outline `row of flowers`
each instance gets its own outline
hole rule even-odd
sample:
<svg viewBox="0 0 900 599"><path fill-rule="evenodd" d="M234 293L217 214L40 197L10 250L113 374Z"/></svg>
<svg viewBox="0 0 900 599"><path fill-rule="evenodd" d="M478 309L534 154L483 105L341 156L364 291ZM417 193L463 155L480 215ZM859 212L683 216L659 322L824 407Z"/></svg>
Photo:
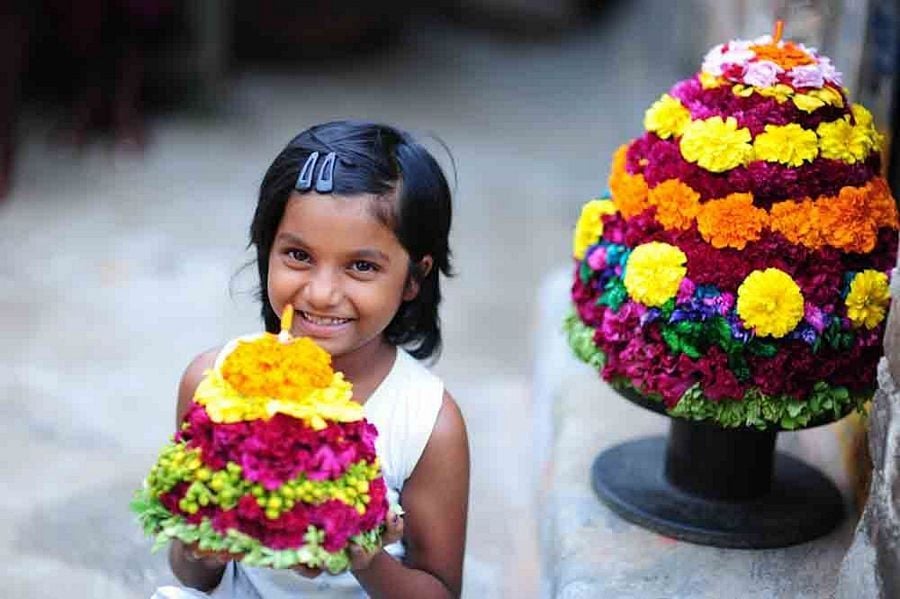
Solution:
<svg viewBox="0 0 900 599"><path fill-rule="evenodd" d="M273 549L290 549L302 546L307 526L312 525L325 532L324 547L330 551L340 550L351 537L378 527L383 521L388 509L386 485L381 477L371 482L369 491L371 499L365 510L359 510L337 499L329 499L316 503L297 502L289 509L281 511L277 517L272 518L267 515L267 509L252 493L246 493L237 500L235 506L227 509L211 503L196 509L184 509L185 498L191 487L186 483L180 483L169 491L158 496L160 502L169 512L180 516L189 523L198 524L205 519L211 520L214 529L222 534L231 529L247 534Z"/></svg>
<svg viewBox="0 0 900 599"><path fill-rule="evenodd" d="M173 539L196 545L203 550L232 553L246 565L261 567L288 568L301 564L311 567L320 567L336 573L346 570L350 563L345 544L351 540L367 550L379 548L379 524L388 510L384 499L372 503L373 507L364 517L336 500L316 506L299 506L275 521L261 517L259 504L248 496L242 498L233 510L206 507L194 514L182 512L178 506L182 487L159 498L148 493L146 489L138 494L132 504L146 533L155 537L154 550L159 549Z"/></svg>
<svg viewBox="0 0 900 599"><path fill-rule="evenodd" d="M682 156L685 160L711 172L720 173L757 161L773 162L794 167L822 158L854 164L865 161L871 153L880 151L882 138L874 126L871 114L860 105L854 104L851 109L852 113L833 120L820 122L814 130L805 128L798 123L778 124L768 123L754 136L749 128L741 126L734 116L715 116L692 120L690 111L677 99L666 94L649 108L645 115L644 124L647 131L654 133L662 139L679 138L678 145Z"/></svg>
<svg viewBox="0 0 900 599"><path fill-rule="evenodd" d="M842 273L837 297L830 297L820 304L816 301L822 299L821 289L816 289L805 297L800 285L785 271L773 267L751 271L734 292L708 284L699 284L687 277L686 256L678 247L655 240L632 248L604 241L592 247L579 267L576 297L594 300L583 307L582 316L587 324L600 325L594 308L609 306L617 309L624 301L632 301L648 312L641 315L645 324L664 318L670 324L686 322L704 322L714 317L722 319L721 326L731 335L721 343L744 342L762 337L799 339L818 348L824 336L844 335L851 340L856 336L854 329L874 330L884 321L890 299L887 274L873 269ZM812 281L822 284L826 291L831 291L833 283L813 275ZM810 285L808 276L803 284Z"/></svg>
<svg viewBox="0 0 900 599"><path fill-rule="evenodd" d="M265 511L267 519L276 519L285 511L292 509L296 503L318 504L335 498L363 514L371 500L370 489L372 482L380 477L379 463L361 461L351 465L340 478L331 480L314 480L301 475L273 489L268 489L243 477L243 470L237 463L229 462L224 469L213 470L203 464L200 451L189 449L184 443L172 443L165 448L147 479L148 489L156 496L160 496L180 485L188 485L178 507L185 513L196 513L200 508L212 505L227 509L233 508L241 497L251 494Z"/></svg>
<svg viewBox="0 0 900 599"><path fill-rule="evenodd" d="M848 116L855 119L854 111L843 90L831 86L799 93L788 86L780 84L766 88L761 88L739 84L727 85L712 84L702 75L677 82L661 99L664 106L668 105L675 118L686 110L690 119L699 120L715 116L734 116L740 127L746 127L755 136L763 131L766 124L781 125L796 123L807 129L815 129L820 123ZM865 121L867 111L859 106L855 111ZM665 118L666 111L659 115Z"/></svg>
<svg viewBox="0 0 900 599"><path fill-rule="evenodd" d="M654 207L632 218L626 219L612 208L610 200L594 200L585 204L574 234L575 257L588 272L606 272L606 276L623 276L625 263L621 255L642 244L657 242L674 247L686 256L686 277L698 287L711 286L733 295L752 272L775 268L784 272L797 282L804 297L830 313L839 308L838 297L849 282L846 274L870 270L886 272L893 267L896 257L896 231L883 227L872 251L867 254L844 253L829 247L814 249L794 244L779 233L764 230L759 240L750 242L740 251L732 248L716 249L706 242L696 226L683 230L667 230L656 220ZM604 271L604 266L622 267L618 272Z"/></svg>
<svg viewBox="0 0 900 599"><path fill-rule="evenodd" d="M224 424L216 424L202 405L195 403L190 406L176 439L191 448L200 450L203 463L214 470L224 469L229 462L239 465L246 479L271 490L303 474L310 480L335 480L343 476L351 465L361 461L374 462L376 458L375 443L377 432L375 426L364 420L340 423L332 422L322 429L317 430L290 416L278 414L267 420L262 419Z"/></svg>
<svg viewBox="0 0 900 599"><path fill-rule="evenodd" d="M743 250L747 243L760 239L765 230L780 233L791 242L815 249L828 246L851 252L869 253L876 243L879 230L884 227L896 229L898 225L896 205L885 180L877 176L860 187L845 186L834 196L776 202L767 210L756 205L751 192L733 192L723 197L701 201L701 194L680 179L667 179L650 188L641 174L633 175L626 170L626 150L624 146L617 151L609 181L616 209L628 218L655 207L655 217L664 228L683 230L696 225L705 240L717 248L730 247Z"/></svg>
<svg viewBox="0 0 900 599"><path fill-rule="evenodd" d="M821 56L813 49L797 43L775 39L770 36L763 36L754 40L733 40L713 47L705 56L701 69L702 73L710 77L762 88L771 87L780 83L796 89L822 88L828 84L842 86L841 75L835 68L828 57Z"/></svg>
<svg viewBox="0 0 900 599"><path fill-rule="evenodd" d="M641 175L648 186L653 187L668 179L678 179L700 194L702 200L723 197L731 193L742 192L752 193L756 204L761 207L786 199L837 195L844 186L863 186L880 173L880 154L872 153L866 161L853 164L821 158L797 167L791 167L774 162L756 161L723 173L713 173L685 160L682 156L677 142L660 138L652 133L646 133L617 151L613 161L613 173L625 171L632 175Z"/></svg>

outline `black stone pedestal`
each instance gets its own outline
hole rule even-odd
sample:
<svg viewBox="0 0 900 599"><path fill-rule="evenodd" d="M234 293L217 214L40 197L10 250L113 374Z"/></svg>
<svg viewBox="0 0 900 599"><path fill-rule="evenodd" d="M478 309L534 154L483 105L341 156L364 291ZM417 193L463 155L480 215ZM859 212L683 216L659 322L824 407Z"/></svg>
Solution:
<svg viewBox="0 0 900 599"><path fill-rule="evenodd" d="M732 430L673 418L668 439L657 437L626 442L606 450L595 459L592 469L592 487L603 502L625 519L663 535L699 544L731 548L775 548L804 542L826 534L836 527L844 516L843 500L836 486L819 471L794 458L774 452L776 431Z"/></svg>

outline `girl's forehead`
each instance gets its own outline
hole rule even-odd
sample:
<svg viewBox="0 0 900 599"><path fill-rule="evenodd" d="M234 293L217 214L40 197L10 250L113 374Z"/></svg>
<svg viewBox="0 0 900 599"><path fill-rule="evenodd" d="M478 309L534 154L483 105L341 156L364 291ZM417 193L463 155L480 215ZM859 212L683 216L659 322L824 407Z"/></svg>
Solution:
<svg viewBox="0 0 900 599"><path fill-rule="evenodd" d="M290 234L310 243L318 243L330 246L352 245L356 246L378 244L404 251L393 231L379 214L378 209L389 208L390 200L371 194L341 195L312 193L304 194L293 193L286 204L284 212L276 234Z"/></svg>

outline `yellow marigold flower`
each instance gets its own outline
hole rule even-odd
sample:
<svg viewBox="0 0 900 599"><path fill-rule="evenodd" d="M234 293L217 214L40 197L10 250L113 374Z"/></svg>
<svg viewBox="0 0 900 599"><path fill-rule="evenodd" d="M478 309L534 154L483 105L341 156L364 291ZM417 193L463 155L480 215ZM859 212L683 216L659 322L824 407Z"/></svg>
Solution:
<svg viewBox="0 0 900 599"><path fill-rule="evenodd" d="M818 155L818 137L814 131L808 130L795 123L782 126L774 125L766 125L763 133L759 134L754 140L753 145L755 158L771 162L777 162L794 167L800 166L805 162L812 161Z"/></svg>
<svg viewBox="0 0 900 599"><path fill-rule="evenodd" d="M746 85L738 83L732 87L732 93L736 96L742 97L746 98L751 96L755 93L757 93L757 89L750 85Z"/></svg>
<svg viewBox="0 0 900 599"><path fill-rule="evenodd" d="M825 101L810 94L797 94L792 97L793 102L797 108L805 112L810 113L826 105Z"/></svg>
<svg viewBox="0 0 900 599"><path fill-rule="evenodd" d="M804 316L804 300L799 286L787 273L775 268L752 271L739 287L736 308L738 314L747 328L752 328L757 335L781 338L795 328Z"/></svg>
<svg viewBox="0 0 900 599"><path fill-rule="evenodd" d="M657 208L656 219L666 230L677 229L684 230L690 228L700 210L700 195L688 185L677 179L668 179L648 191L648 202Z"/></svg>
<svg viewBox="0 0 900 599"><path fill-rule="evenodd" d="M845 301L848 310L847 314L854 327L864 326L868 329L873 329L884 320L890 300L890 295L888 279L885 273L868 269L857 274L853 279L850 285L850 290Z"/></svg>
<svg viewBox="0 0 900 599"><path fill-rule="evenodd" d="M840 92L836 89L829 86L822 87L824 88L809 90L808 94L815 98L820 99L829 105L835 106L840 108L844 106L844 99Z"/></svg>
<svg viewBox="0 0 900 599"><path fill-rule="evenodd" d="M730 247L740 250L744 249L747 242L757 240L768 221L768 212L754 206L752 193L735 193L719 199L709 201L702 205L697 217L698 230L703 238L714 247L718 249Z"/></svg>
<svg viewBox="0 0 900 599"><path fill-rule="evenodd" d="M851 125L848 116L834 121L820 123L817 129L817 133L820 139L820 152L822 157L835 160L841 160L850 164L865 160L874 145L874 140L867 127Z"/></svg>
<svg viewBox="0 0 900 599"><path fill-rule="evenodd" d="M725 120L717 116L708 119L692 121L685 126L680 142L681 154L685 159L713 172L723 172L747 163L752 159L753 151L750 131L745 128L738 128L736 119L730 116Z"/></svg>
<svg viewBox="0 0 900 599"><path fill-rule="evenodd" d="M573 239L573 255L577 260L582 260L588 247L598 242L603 233L603 215L615 214L616 210L614 203L610 200L602 199L594 199L584 205L577 222Z"/></svg>
<svg viewBox="0 0 900 599"><path fill-rule="evenodd" d="M678 248L669 244L658 242L649 242L635 247L628 258L625 270L624 284L631 298L647 306L660 306L676 295L680 284L686 273L686 255Z"/></svg>
<svg viewBox="0 0 900 599"><path fill-rule="evenodd" d="M616 209L626 218L630 218L639 214L648 208L650 203L647 201L648 187L642 174L632 175L626 171L626 157L628 145L623 143L614 154L611 172L608 183Z"/></svg>
<svg viewBox="0 0 900 599"><path fill-rule="evenodd" d="M851 112L857 125L867 127L873 125L874 121L872 113L861 104L853 103L851 106Z"/></svg>
<svg viewBox="0 0 900 599"><path fill-rule="evenodd" d="M774 98L779 103L783 103L789 100L795 93L793 88L784 84L777 84L771 87L761 88L755 88L759 94L765 97Z"/></svg>
<svg viewBox="0 0 900 599"><path fill-rule="evenodd" d="M656 133L659 137L664 139L674 136L679 136L690 119L690 112L683 106L679 100L667 94L663 94L645 113L644 126L647 131Z"/></svg>
<svg viewBox="0 0 900 599"><path fill-rule="evenodd" d="M797 108L806 112L810 113L821 107L828 105L843 107L844 103L843 98L839 92L833 88L827 86L819 89L813 89L801 94L796 94L791 98Z"/></svg>
<svg viewBox="0 0 900 599"><path fill-rule="evenodd" d="M724 80L710 73L704 72L699 73L699 81L703 89L711 89L716 88L721 86Z"/></svg>

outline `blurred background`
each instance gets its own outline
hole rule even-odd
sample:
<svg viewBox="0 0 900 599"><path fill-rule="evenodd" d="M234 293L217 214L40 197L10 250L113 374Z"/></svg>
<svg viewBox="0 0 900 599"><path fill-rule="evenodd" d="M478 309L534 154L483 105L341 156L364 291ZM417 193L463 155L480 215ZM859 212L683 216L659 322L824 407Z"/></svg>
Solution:
<svg viewBox="0 0 900 599"><path fill-rule="evenodd" d="M409 0L375 2L188 0L5 0L0 9L0 251L0 365L0 436L3 440L0 551L4 597L147 597L156 586L172 581L163 553L152 555L126 505L174 427L175 390L182 371L193 355L239 334L261 329L246 236L258 186L270 161L292 136L314 123L341 118L363 118L395 124L420 136L456 182L452 243L458 275L446 285L444 354L435 367L463 408L471 434L472 478L465 593L466 597L538 597L541 585L536 498L538 456L546 439L547 414L532 406L537 290L544 278L568 265L570 231L582 202L604 191L609 159L616 146L641 133L644 109L677 80L696 72L706 48L731 37L767 34L776 16L787 18L786 36L820 46L847 76L845 82L890 127L897 30L894 3L859 0L748 2L740 0L441 0L426 9Z"/></svg>

